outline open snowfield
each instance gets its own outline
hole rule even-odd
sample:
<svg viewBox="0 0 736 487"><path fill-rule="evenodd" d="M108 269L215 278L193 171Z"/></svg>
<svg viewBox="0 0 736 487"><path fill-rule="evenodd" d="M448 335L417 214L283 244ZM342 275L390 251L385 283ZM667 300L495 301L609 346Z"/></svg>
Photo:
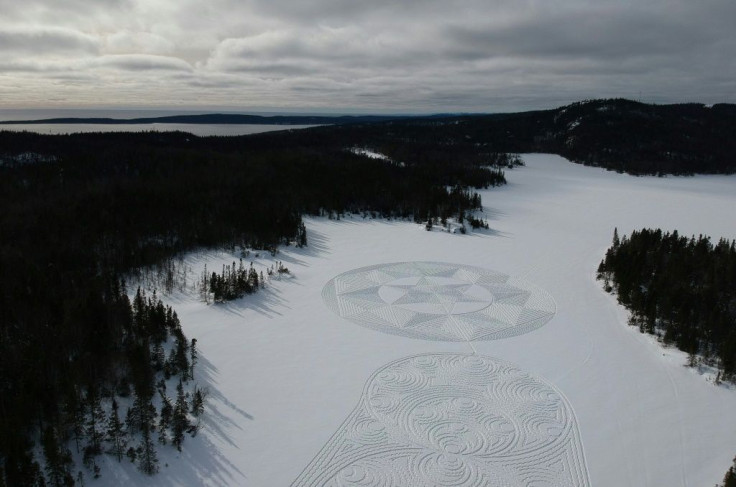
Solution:
<svg viewBox="0 0 736 487"><path fill-rule="evenodd" d="M105 458L102 478L91 485L198 485L253 486L326 485L330 471L335 485L390 483L416 486L420 481L445 485L696 486L709 487L720 481L736 451L736 391L712 383L685 365L686 355L662 345L626 325L627 314L595 279L595 270L611 240L614 226L622 236L644 226L736 239L736 176L673 178L634 177L577 165L553 155L525 155L526 166L507 172L508 185L482 192L484 211L492 229L465 235L426 231L422 225L398 221L306 219L309 248L284 248L276 255L249 256L261 268L281 259L292 275L272 280L264 291L229 304L207 305L191 290L165 298L178 311L186 336L199 340L198 382L209 388L206 422L198 437L185 440L182 454L164 446L157 477L144 477L133 466ZM211 271L237 258L220 253L188 256L194 280L206 262Z"/></svg>

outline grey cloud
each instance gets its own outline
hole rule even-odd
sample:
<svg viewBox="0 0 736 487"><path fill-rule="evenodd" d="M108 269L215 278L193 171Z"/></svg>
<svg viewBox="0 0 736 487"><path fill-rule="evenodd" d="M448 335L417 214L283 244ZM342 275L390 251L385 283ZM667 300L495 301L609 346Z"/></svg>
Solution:
<svg viewBox="0 0 736 487"><path fill-rule="evenodd" d="M106 55L98 58L91 64L95 67L110 68L115 68L123 70L138 71L160 70L171 71L188 71L192 69L191 65L180 59L172 57L142 54L127 54L125 55Z"/></svg>
<svg viewBox="0 0 736 487"><path fill-rule="evenodd" d="M446 28L445 33L451 45L450 54L471 59L498 56L548 57L572 58L605 58L611 60L657 54L682 54L707 46L715 41L713 34L706 30L688 28L652 14L634 15L627 13L602 14L594 15L577 13L551 18L540 18L528 19L516 25L500 27L472 28L456 25Z"/></svg>
<svg viewBox="0 0 736 487"><path fill-rule="evenodd" d="M12 93L13 101L53 99L91 103L95 97L107 104L112 96L118 103L214 105L293 107L360 107L366 110L446 111L538 108L595 96L637 96L660 101L723 101L736 89L735 31L736 3L732 0L646 0L561 0L553 2L534 0L310 0L306 1L282 0L103 0L92 2L81 0L0 0L0 49L5 54L0 65L0 92Z"/></svg>
<svg viewBox="0 0 736 487"><path fill-rule="evenodd" d="M96 38L71 29L42 27L44 28L31 28L4 30L0 30L0 51L21 54L36 54L42 56L50 53L69 52L76 52L94 54L99 50L99 43Z"/></svg>

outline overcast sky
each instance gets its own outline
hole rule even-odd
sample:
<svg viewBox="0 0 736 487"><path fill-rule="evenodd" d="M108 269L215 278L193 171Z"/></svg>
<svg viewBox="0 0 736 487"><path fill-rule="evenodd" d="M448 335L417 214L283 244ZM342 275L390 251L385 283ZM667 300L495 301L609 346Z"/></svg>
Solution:
<svg viewBox="0 0 736 487"><path fill-rule="evenodd" d="M736 0L200 0L0 0L0 108L55 107L161 107L313 110L355 110L370 112L506 111L553 107L581 99L619 96L651 102L736 102Z"/></svg>

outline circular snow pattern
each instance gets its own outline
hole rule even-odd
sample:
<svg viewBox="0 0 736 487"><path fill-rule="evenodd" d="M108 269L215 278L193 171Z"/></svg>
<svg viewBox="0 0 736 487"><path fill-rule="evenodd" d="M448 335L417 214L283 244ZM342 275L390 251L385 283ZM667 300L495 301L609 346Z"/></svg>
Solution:
<svg viewBox="0 0 736 487"><path fill-rule="evenodd" d="M504 362L478 355L452 354L429 354L400 359L378 370L368 381L359 404L328 443L295 482L293 486L340 486L355 485L378 486L588 486L589 482L574 414L565 397L552 386Z"/></svg>
<svg viewBox="0 0 736 487"><path fill-rule="evenodd" d="M429 262L405 262L364 267L341 274L327 283L322 294L326 305L340 316L360 325L388 333L422 339L448 341L478 341L498 339L522 334L541 327L553 317L556 307L552 298L544 291L524 281L513 279L507 275L481 268L456 264Z"/></svg>

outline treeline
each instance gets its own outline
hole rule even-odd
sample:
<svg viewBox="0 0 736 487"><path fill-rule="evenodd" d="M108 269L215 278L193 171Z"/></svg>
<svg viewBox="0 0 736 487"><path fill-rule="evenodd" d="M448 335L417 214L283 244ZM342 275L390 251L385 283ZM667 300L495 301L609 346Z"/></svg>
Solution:
<svg viewBox="0 0 736 487"><path fill-rule="evenodd" d="M542 152L558 154L575 162L638 175L718 173L736 173L736 139L731 135L736 128L736 104L705 105L696 103L665 105L648 104L624 99L585 100L551 110L504 114L433 117L389 121L379 124L353 124L317 129L312 133L325 137L338 136L358 143L368 141L379 151L398 161L407 156L405 141L429 145L428 158L445 158L451 153L474 160L493 158L493 154ZM270 136L264 133L262 141Z"/></svg>
<svg viewBox="0 0 736 487"><path fill-rule="evenodd" d="M687 237L659 230L642 229L622 238L615 231L612 245L598 269L598 275L607 290L616 294L620 303L631 311L630 324L638 327L642 332L660 335L664 342L673 344L690 355L692 364L700 357L718 367L720 379L733 380L736 369L736 241L719 240L715 245L708 236Z"/></svg>
<svg viewBox="0 0 736 487"><path fill-rule="evenodd" d="M723 480L722 484L715 486L718 487L736 487L736 460L735 458L733 464L726 473Z"/></svg>
<svg viewBox="0 0 736 487"><path fill-rule="evenodd" d="M710 107L695 103L687 104L659 105L641 103L622 99L595 100L571 104L555 111L550 129L540 139L540 143L549 145L557 153L575 162L603 167L621 172L658 175L671 174L723 173L736 173L736 141L732 135L736 127L736 104L718 104Z"/></svg>
<svg viewBox="0 0 736 487"><path fill-rule="evenodd" d="M0 445L4 460L0 467L1 485L66 486L84 482L85 475L81 465L74 465L70 444L82 458L88 476L96 478L102 475L96 458L105 453L118 460L134 462L143 473L152 474L158 470L157 445L169 444L180 450L186 434L196 435L204 408L205 392L195 387L183 387L192 379L197 359L196 340L188 341L182 331L176 313L155 296L147 297L139 290L131 303L125 291L125 283L106 281L101 294L89 293L86 302L78 302L71 318L74 327L46 328L45 334L30 336L22 329L5 330L3 344L16 343L17 347L4 350L19 356L35 351L35 356L12 357L3 361L4 367L22 359L24 367L4 372L16 374L2 403L4 412L0 417ZM29 452L35 438L39 438L44 468ZM175 397L170 397L166 384L177 384Z"/></svg>
<svg viewBox="0 0 736 487"><path fill-rule="evenodd" d="M731 135L736 127L736 104L703 105L694 103L665 105L648 104L624 99L585 100L551 110L504 114L385 118L382 122L372 124L381 118L355 117L338 121L339 125L324 126L306 130L276 132L244 137L222 137L216 144L212 138L202 139L187 137L189 145L226 151L263 150L289 146L322 150L326 148L369 147L407 165L422 164L425 172L442 172L444 182L479 187L493 184L479 168L483 166L509 167L503 160L510 153L548 152L560 155L578 163L598 166L621 172L658 175L671 174L736 173L736 139ZM18 158L24 151L4 145L0 143L0 164L22 163L33 158L33 151ZM62 145L61 139L52 145Z"/></svg>
<svg viewBox="0 0 736 487"><path fill-rule="evenodd" d="M185 251L203 247L276 249L278 245L306 245L308 236L301 215L365 212L378 216L424 220L428 214L466 214L480 207L480 198L470 187L484 187L504 183L501 169L488 166L487 149L464 143L456 155L440 143L420 142L386 134L381 143L393 143L397 154L407 154L400 165L351 153L351 144L320 129L313 133L285 131L266 137L199 138L185 133L120 133L49 136L27 133L0 132L0 381L0 485L41 485L41 473L51 485L68 485L71 468L65 448L75 437L76 424L66 411L89 402L88 395L100 397L106 415L112 411L112 402L124 406L127 382L134 398L140 399L146 417L134 425L133 453L143 472L152 473L152 449L138 450L139 442L160 434L165 404L156 381L178 375L186 382L181 350L187 342L172 323L174 313L152 302L153 311L140 318L141 303L129 303L120 280L135 269L160 267L165 288L173 287L177 274L166 263ZM244 283L239 269L210 277L209 290L222 300L256 288L249 268ZM34 447L43 444L44 461L33 456ZM40 465L62 465L52 472L40 472ZM179 433L165 427L171 442ZM91 458L99 451L94 443Z"/></svg>

